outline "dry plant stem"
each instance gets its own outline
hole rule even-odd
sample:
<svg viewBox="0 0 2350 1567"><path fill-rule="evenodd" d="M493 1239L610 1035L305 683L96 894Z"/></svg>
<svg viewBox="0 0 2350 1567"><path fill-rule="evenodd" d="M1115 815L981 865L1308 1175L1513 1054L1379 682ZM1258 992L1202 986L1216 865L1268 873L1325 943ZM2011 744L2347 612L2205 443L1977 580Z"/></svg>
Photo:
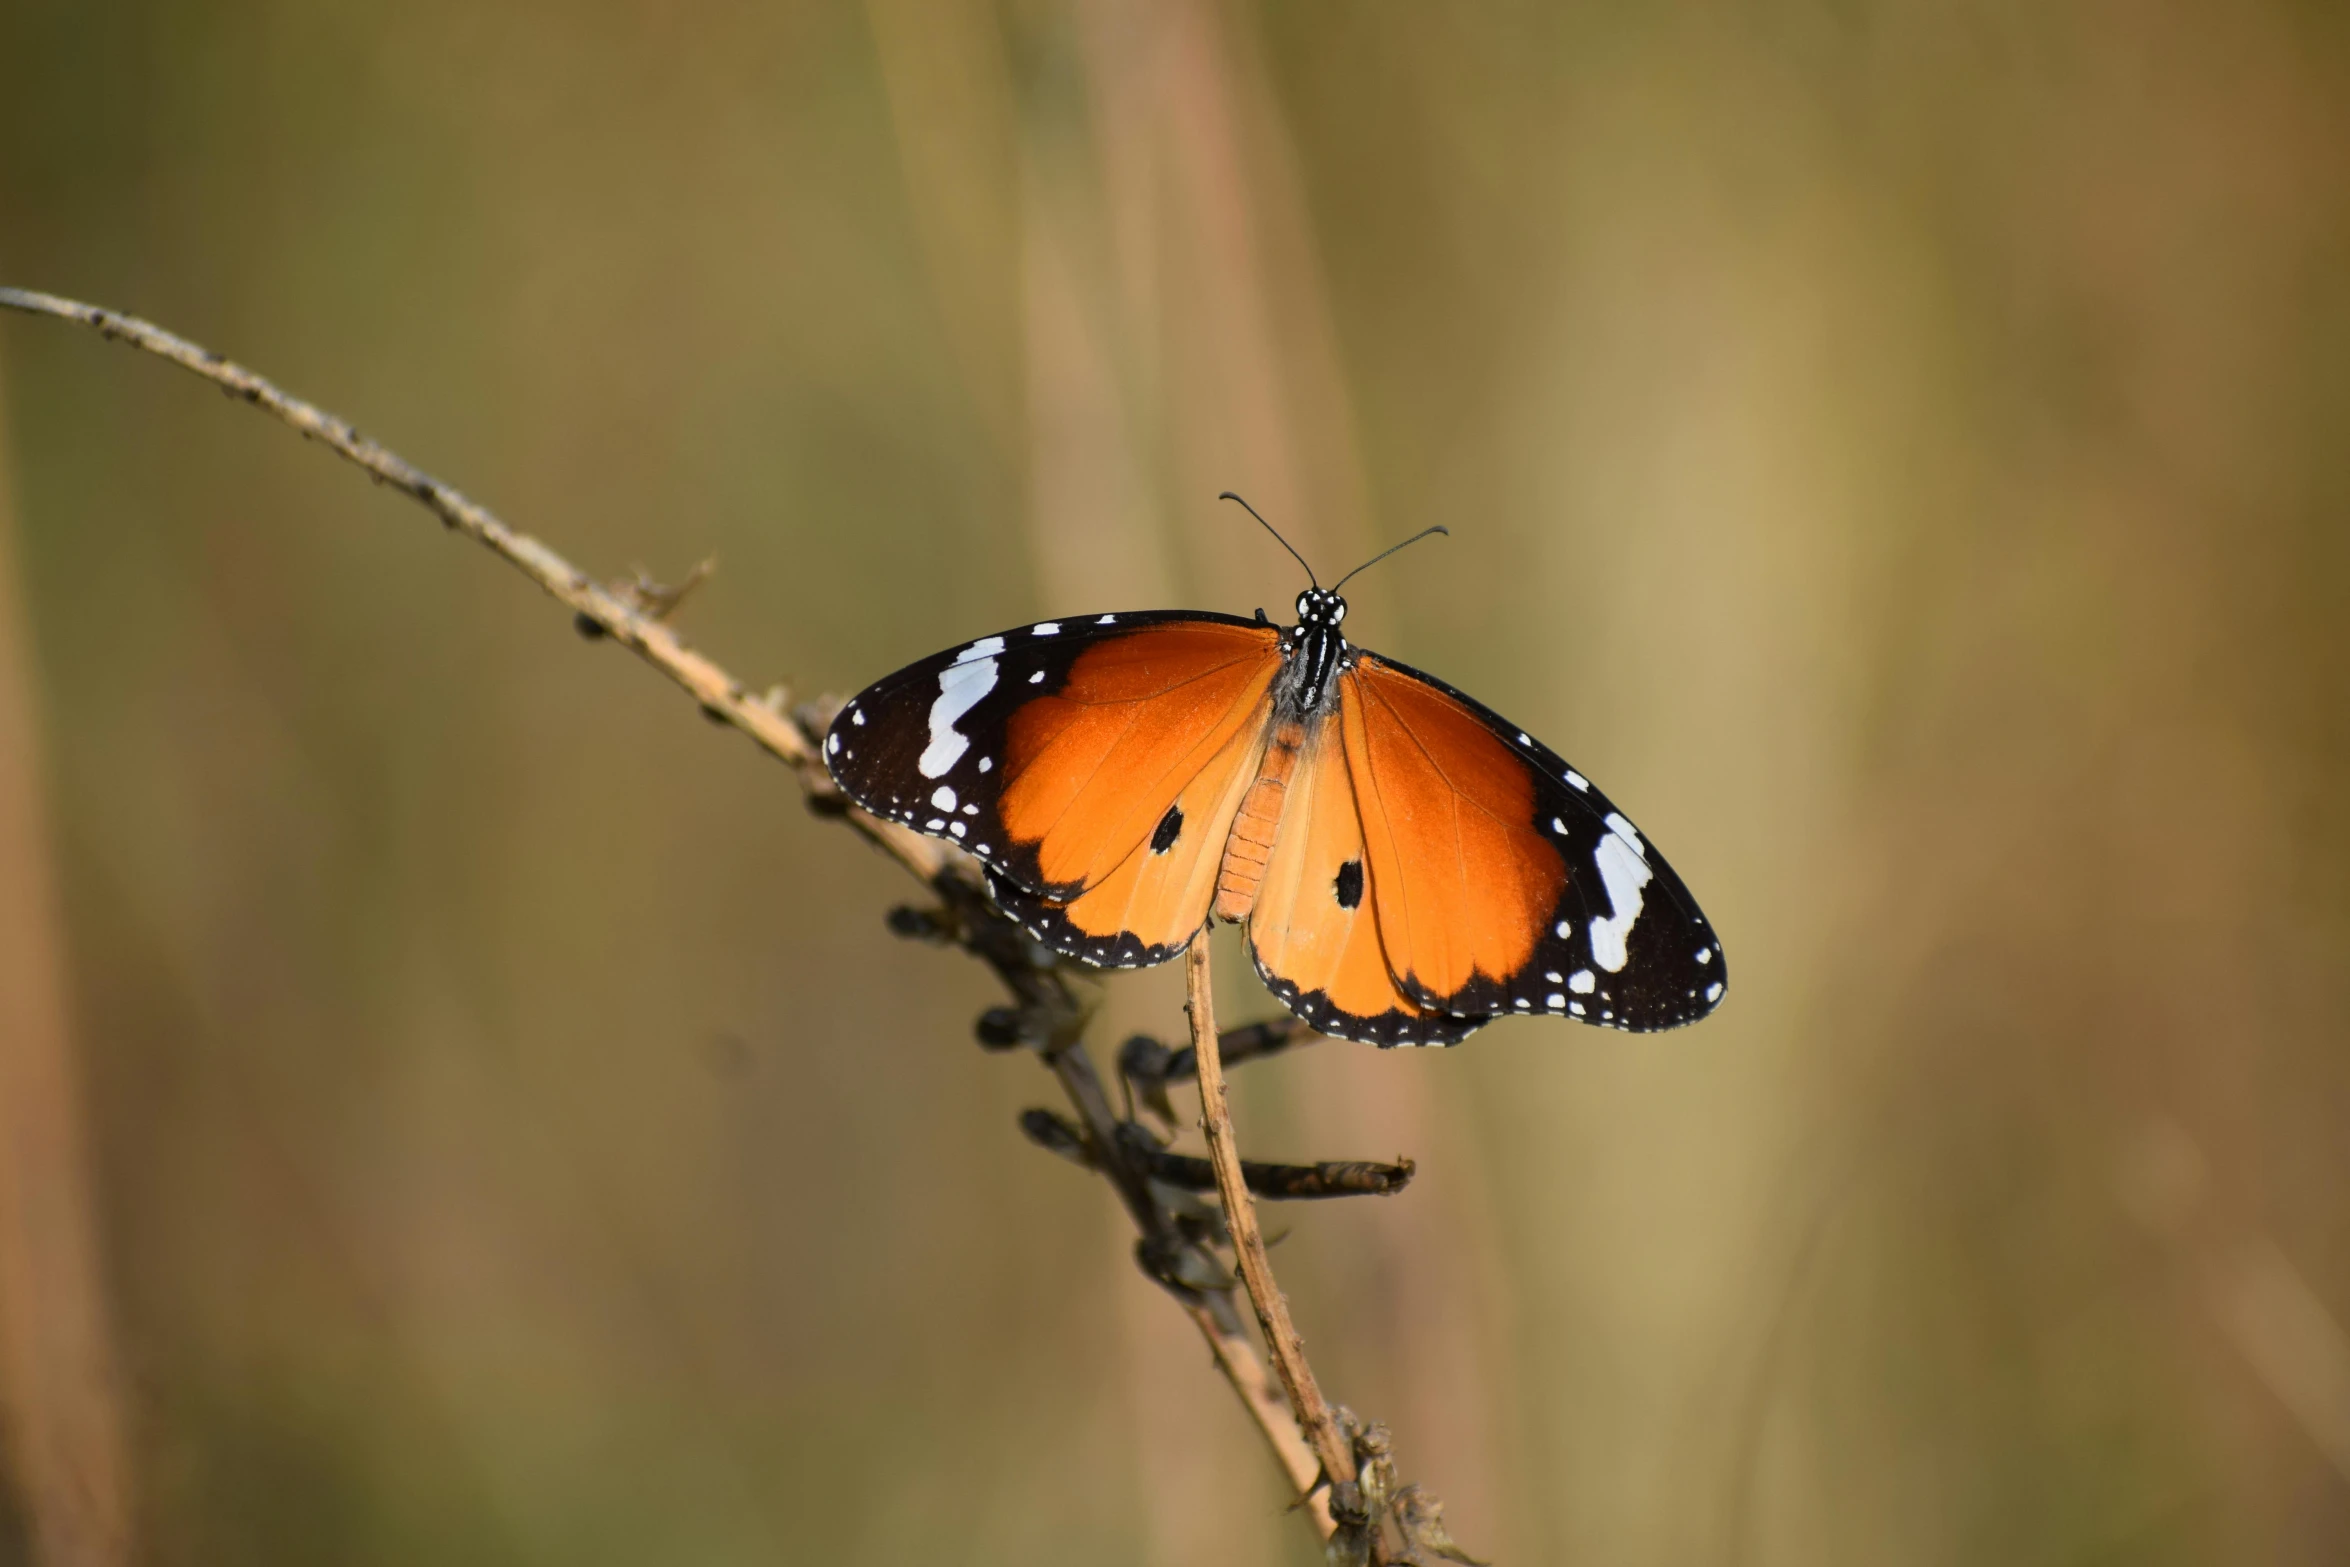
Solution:
<svg viewBox="0 0 2350 1567"><path fill-rule="evenodd" d="M1209 940L1204 929L1193 941L1185 959L1190 1030L1196 1057L1204 1130L1241 1275L1274 1364L1298 1422L1324 1473L1335 1483L1350 1481L1356 1466L1350 1442L1342 1434L1304 1354L1304 1346L1275 1279L1243 1174L1230 1114L1213 1009Z"/></svg>
<svg viewBox="0 0 2350 1567"><path fill-rule="evenodd" d="M554 551L360 433L347 422L287 394L262 377L144 320L51 294L0 287L0 307L72 321L171 361L273 416L428 507L449 527L490 549L612 640L630 649L692 695L707 715L740 731L792 768L812 797L841 806L837 813L948 901L987 897L967 858L946 845L846 805L830 783L813 741L777 696L753 696L715 662L693 650L626 591L598 584ZM1328 1459L1307 1447L1266 1367L1242 1334L1210 1305L1190 1298L1182 1306L1326 1539L1335 1529L1326 1500L1311 1490ZM1116 1154L1116 1112L1074 1028L1065 1039L1050 1040L1041 1052L1106 1161L1106 1171L1146 1239L1163 1233L1169 1224L1143 1178ZM1016 960L990 960L1018 993Z"/></svg>

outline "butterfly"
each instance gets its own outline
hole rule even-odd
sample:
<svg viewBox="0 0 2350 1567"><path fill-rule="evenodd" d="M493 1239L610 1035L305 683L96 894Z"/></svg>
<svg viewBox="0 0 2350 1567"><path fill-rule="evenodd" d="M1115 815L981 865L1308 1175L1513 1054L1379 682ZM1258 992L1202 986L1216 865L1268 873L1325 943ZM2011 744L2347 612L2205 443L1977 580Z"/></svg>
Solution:
<svg viewBox="0 0 2350 1567"><path fill-rule="evenodd" d="M822 748L833 779L863 809L955 844L980 860L997 904L1049 949L1100 967L1141 967L1174 959L1216 919L1245 923L1252 961L1269 990L1319 1033L1386 1046L1454 1044L1499 1015L1555 1014L1635 1032L1675 1027L1708 1014L1727 988L1723 947L1678 876L1631 822L1586 778L1526 732L1442 681L1345 641L1343 584L1322 589L1309 566L1294 626L1209 612L1119 612L1038 622L944 650L877 681L839 709Z"/></svg>

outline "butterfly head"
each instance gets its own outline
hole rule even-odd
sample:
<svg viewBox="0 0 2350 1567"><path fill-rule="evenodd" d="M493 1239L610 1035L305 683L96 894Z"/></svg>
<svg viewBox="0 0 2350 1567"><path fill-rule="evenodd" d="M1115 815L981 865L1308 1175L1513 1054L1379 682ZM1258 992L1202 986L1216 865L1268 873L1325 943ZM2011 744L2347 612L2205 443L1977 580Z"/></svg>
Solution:
<svg viewBox="0 0 2350 1567"><path fill-rule="evenodd" d="M1301 592L1296 602L1296 611L1302 626L1335 629L1343 620L1347 612L1346 600L1334 590L1317 587L1311 587Z"/></svg>

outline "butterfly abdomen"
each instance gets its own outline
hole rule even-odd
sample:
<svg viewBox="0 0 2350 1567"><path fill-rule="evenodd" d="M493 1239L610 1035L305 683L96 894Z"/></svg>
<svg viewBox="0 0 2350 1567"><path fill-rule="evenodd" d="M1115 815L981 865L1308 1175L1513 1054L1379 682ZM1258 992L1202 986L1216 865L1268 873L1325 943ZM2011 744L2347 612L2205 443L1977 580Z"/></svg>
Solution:
<svg viewBox="0 0 2350 1567"><path fill-rule="evenodd" d="M1231 828L1220 867L1213 914L1231 923L1245 920L1253 908L1281 821L1288 784L1306 735L1302 723L1284 721L1274 731L1262 761Z"/></svg>

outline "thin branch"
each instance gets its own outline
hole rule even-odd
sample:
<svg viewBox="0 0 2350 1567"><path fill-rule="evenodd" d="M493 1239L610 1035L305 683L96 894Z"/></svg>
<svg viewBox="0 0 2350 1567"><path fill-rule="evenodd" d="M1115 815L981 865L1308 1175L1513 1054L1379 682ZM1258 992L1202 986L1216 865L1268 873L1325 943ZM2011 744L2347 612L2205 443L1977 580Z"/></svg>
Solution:
<svg viewBox="0 0 2350 1567"><path fill-rule="evenodd" d="M1326 1161L1303 1165L1240 1161L1243 1181L1250 1194L1269 1200L1319 1200L1362 1195L1388 1196L1400 1192L1410 1181L1416 1168L1410 1159L1392 1163L1369 1161ZM1120 1143L1154 1180L1188 1191L1204 1191L1215 1185L1213 1161L1158 1148L1143 1128L1129 1121L1120 1128Z"/></svg>
<svg viewBox="0 0 2350 1567"><path fill-rule="evenodd" d="M1245 1183L1230 1114L1214 1018L1208 933L1203 930L1193 941L1185 958L1189 1024L1196 1058L1205 1134L1239 1269L1271 1357L1293 1410L1331 1488L1333 1513L1342 1529L1360 1533L1367 1525L1354 1477L1356 1467L1352 1446L1341 1430L1308 1362L1284 1295L1278 1287Z"/></svg>
<svg viewBox="0 0 2350 1567"><path fill-rule="evenodd" d="M949 846L855 808L833 787L816 747L822 711L790 712L781 687L755 697L715 662L690 649L662 620L676 599L641 582L602 586L541 542L510 527L482 506L356 431L349 423L284 392L262 377L144 320L55 295L0 287L0 307L71 321L170 361L278 419L431 509L448 526L492 550L572 611L581 627L629 648L692 695L707 715L736 729L792 768L820 813L844 820L931 888L954 925L950 939L990 964L1016 998L1015 1038L1034 1045L1070 1100L1101 1165L1142 1234L1137 1247L1147 1270L1173 1292L1325 1539L1336 1529L1326 1498L1314 1489L1327 1463L1307 1443L1271 1375L1238 1327L1227 1291L1202 1290L1170 1263L1191 1245L1153 1193L1148 1177L1119 1150L1116 1113L1081 1039L1088 1009L1062 972L993 907L970 859Z"/></svg>
<svg viewBox="0 0 2350 1567"><path fill-rule="evenodd" d="M1408 1184L1416 1168L1411 1159L1391 1164L1371 1161L1327 1161L1299 1165L1242 1160L1243 1179L1252 1195L1269 1200L1318 1200L1363 1195L1394 1195ZM1152 1181L1186 1192L1204 1192L1216 1187L1212 1161L1162 1148L1148 1128L1127 1120L1117 1127L1118 1146ZM1082 1129L1054 1110L1034 1108L1021 1113L1019 1124L1030 1141L1087 1169L1098 1168Z"/></svg>

